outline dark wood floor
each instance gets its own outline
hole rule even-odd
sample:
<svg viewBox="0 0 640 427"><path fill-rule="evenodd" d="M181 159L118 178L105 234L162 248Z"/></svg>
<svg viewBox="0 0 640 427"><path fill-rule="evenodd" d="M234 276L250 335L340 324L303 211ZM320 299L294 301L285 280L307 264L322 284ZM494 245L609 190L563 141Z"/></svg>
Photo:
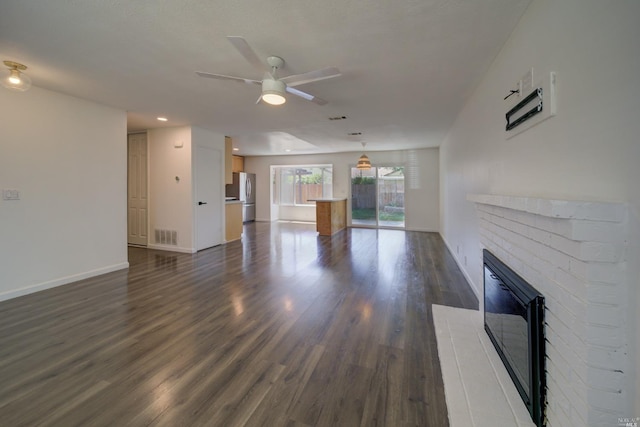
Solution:
<svg viewBox="0 0 640 427"><path fill-rule="evenodd" d="M314 225L257 223L246 226L243 240L190 255L131 248L129 254L131 268L0 303L0 426L448 426L446 407L432 321L431 303L477 309L478 303L438 234L388 230L350 229L331 237L317 237Z"/></svg>

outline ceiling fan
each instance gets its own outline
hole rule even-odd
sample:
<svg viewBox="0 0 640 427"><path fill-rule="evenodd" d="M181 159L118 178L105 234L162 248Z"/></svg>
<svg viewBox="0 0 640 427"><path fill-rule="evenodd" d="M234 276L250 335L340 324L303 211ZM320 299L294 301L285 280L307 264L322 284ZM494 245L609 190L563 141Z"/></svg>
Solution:
<svg viewBox="0 0 640 427"><path fill-rule="evenodd" d="M336 77L342 75L336 67L329 67L305 73L278 78L277 73L278 69L282 68L285 62L282 58L275 56L268 56L266 64L261 60L249 45L244 38L237 36L227 36L227 38L246 60L263 73L263 80L248 79L240 77L230 76L197 71L196 74L201 77L235 81L262 86L262 92L256 103L257 104L261 101L274 105L280 105L286 102L285 92L294 95L323 106L327 101L310 94L294 88L295 86Z"/></svg>

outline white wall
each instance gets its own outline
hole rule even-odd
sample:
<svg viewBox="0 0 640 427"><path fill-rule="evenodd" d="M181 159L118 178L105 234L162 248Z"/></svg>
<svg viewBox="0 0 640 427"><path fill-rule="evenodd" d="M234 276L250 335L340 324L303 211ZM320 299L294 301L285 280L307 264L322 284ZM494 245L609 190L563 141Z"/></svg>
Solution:
<svg viewBox="0 0 640 427"><path fill-rule="evenodd" d="M280 219L282 220L297 221L316 222L316 212L315 205L310 205L308 206L278 206L278 217L274 218L275 217L270 218L273 220Z"/></svg>
<svg viewBox="0 0 640 427"><path fill-rule="evenodd" d="M610 2L595 0L534 0L492 66L467 103L440 149L441 221L441 233L478 294L482 293L481 256L477 222L473 204L465 199L468 193L495 194L576 200L618 201L630 203L630 227L628 259L629 295L628 317L631 366L627 376L630 392L627 396L628 417L640 416L640 379L640 354L638 350L640 339L639 245L640 237L640 138L640 42L640 2L629 0ZM557 72L558 114L512 139L505 140L503 97L518 79L532 66L537 76L550 71Z"/></svg>
<svg viewBox="0 0 640 427"><path fill-rule="evenodd" d="M149 225L150 231L149 247L190 253L195 251L195 243L193 237L193 216L192 147L192 133L190 127L171 127L167 128L152 129L148 131L149 193ZM178 235L177 246L164 246L154 241L154 229L171 230L176 230ZM177 142L183 143L181 148L175 148ZM178 182L175 177L180 177Z"/></svg>
<svg viewBox="0 0 640 427"><path fill-rule="evenodd" d="M111 271L128 267L126 233L126 112L60 94L33 87L27 92L21 93L0 89L0 188L20 190L20 200L12 201L0 200L0 300L14 297Z"/></svg>
<svg viewBox="0 0 640 427"><path fill-rule="evenodd" d="M423 149L419 150L374 152L366 152L373 165L405 165L405 197L406 229L418 231L437 231L439 227L439 160L438 149ZM337 198L349 197L350 168L355 166L362 152L347 153L254 157L245 157L245 171L257 174L257 220L266 221L277 219L273 217L270 200L270 165L311 164L333 164L333 196ZM315 210L308 210L294 214L300 217L286 219L307 219L315 220ZM284 207L280 207L280 218L284 217Z"/></svg>

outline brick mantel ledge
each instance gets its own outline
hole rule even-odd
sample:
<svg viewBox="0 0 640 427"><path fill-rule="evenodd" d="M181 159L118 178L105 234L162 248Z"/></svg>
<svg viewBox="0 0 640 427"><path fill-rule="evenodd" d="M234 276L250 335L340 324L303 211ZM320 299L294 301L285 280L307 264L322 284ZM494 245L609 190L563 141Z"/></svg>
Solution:
<svg viewBox="0 0 640 427"><path fill-rule="evenodd" d="M495 206L529 213L538 215L563 219L574 219L613 222L621 222L624 218L627 204L621 203L601 202L570 200L548 199L532 197L524 197L501 195L475 194L467 194L467 200L480 204Z"/></svg>

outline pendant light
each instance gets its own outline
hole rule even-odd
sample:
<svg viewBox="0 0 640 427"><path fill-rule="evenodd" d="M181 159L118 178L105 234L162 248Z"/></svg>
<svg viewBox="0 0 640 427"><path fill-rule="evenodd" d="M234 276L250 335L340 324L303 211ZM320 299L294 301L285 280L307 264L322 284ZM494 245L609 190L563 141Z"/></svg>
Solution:
<svg viewBox="0 0 640 427"><path fill-rule="evenodd" d="M27 75L22 72L28 68L24 65L16 62L5 60L3 64L9 68L5 72L4 70L1 82L5 88L18 91L27 91L31 86L31 79Z"/></svg>
<svg viewBox="0 0 640 427"><path fill-rule="evenodd" d="M370 170L371 168L371 163L367 155L363 153L360 157L357 164L356 168L360 170ZM364 151L366 144L367 143L362 142L363 150Z"/></svg>

